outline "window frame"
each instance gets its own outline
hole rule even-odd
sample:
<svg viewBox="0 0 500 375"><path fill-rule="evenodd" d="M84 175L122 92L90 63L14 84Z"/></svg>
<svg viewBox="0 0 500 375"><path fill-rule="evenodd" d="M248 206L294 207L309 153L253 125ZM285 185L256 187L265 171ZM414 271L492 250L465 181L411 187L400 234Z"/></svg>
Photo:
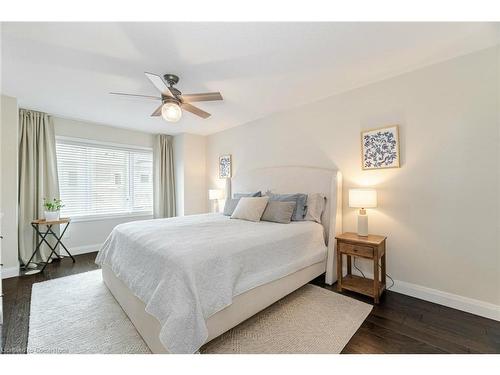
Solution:
<svg viewBox="0 0 500 375"><path fill-rule="evenodd" d="M84 138L61 136L56 135L55 139L56 141L56 160L57 158L57 143L60 142L70 144L80 145L90 147L94 146L99 147L99 146L129 152L136 150L151 152L152 157L154 157L152 147L148 147L135 145L116 143ZM152 205L152 209L150 210L113 213L109 213L85 215L76 215L70 216L72 222L82 222L130 218L152 218L154 209L154 176L151 182L153 190ZM153 172L154 174L154 162L152 159L152 164ZM129 172L129 181L131 177ZM132 185L130 189L134 189ZM129 164L129 171L131 167Z"/></svg>

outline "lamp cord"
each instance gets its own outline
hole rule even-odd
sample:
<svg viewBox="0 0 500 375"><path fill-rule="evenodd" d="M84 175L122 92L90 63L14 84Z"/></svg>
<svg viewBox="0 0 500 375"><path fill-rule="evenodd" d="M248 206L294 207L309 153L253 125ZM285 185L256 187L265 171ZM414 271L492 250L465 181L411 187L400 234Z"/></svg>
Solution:
<svg viewBox="0 0 500 375"><path fill-rule="evenodd" d="M361 269L359 269L356 265L356 257L353 257L353 264L354 268L360 272L363 278L367 278L366 277Z"/></svg>
<svg viewBox="0 0 500 375"><path fill-rule="evenodd" d="M362 270L357 267L356 264L356 257L353 257L353 267L359 272L360 272L363 278L367 278L366 277ZM387 273L385 273L385 276L389 278L391 280L391 284L390 287L386 287L386 290L390 290L394 285L395 283L393 278ZM379 268L382 269L380 264L377 263Z"/></svg>

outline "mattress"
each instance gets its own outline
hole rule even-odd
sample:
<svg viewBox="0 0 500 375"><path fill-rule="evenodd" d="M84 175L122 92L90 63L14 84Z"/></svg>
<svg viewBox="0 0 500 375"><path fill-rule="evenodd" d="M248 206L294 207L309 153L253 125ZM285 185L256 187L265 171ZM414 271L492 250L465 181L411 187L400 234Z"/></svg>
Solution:
<svg viewBox="0 0 500 375"><path fill-rule="evenodd" d="M145 305L147 312L155 317L160 323L160 340L170 353L195 353L208 337L206 322L210 316L230 305L234 297L251 289L285 276L311 265L326 260L326 250L322 226L313 222L293 222L289 224L235 220L219 214L205 214L134 222L118 225L111 233L97 257L96 263L107 266Z"/></svg>

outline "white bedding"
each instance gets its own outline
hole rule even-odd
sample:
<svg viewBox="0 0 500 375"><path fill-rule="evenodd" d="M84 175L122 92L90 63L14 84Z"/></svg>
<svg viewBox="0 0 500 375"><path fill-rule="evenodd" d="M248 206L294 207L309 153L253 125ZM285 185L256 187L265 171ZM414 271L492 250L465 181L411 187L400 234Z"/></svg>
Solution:
<svg viewBox="0 0 500 375"><path fill-rule="evenodd" d="M229 218L220 214L205 214L173 218L131 222L115 227L97 256L96 263L108 266L146 306L146 311L158 319L161 325L160 340L170 353L195 353L207 339L206 319L232 303L232 298L248 290L285 276L313 264L323 261L326 257L326 248L323 235L323 226L309 221L280 224L268 222L252 222Z"/></svg>

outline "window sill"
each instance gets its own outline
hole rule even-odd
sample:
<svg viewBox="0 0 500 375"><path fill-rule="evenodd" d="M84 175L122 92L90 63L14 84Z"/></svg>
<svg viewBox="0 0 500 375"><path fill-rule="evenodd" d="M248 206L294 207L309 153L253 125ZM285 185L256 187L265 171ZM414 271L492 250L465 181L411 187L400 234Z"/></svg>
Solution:
<svg viewBox="0 0 500 375"><path fill-rule="evenodd" d="M138 212L136 213L112 214L108 215L104 215L82 216L70 216L71 222L75 223L76 222L85 222L102 221L118 219L132 219L136 218L149 219L153 218L153 212Z"/></svg>

